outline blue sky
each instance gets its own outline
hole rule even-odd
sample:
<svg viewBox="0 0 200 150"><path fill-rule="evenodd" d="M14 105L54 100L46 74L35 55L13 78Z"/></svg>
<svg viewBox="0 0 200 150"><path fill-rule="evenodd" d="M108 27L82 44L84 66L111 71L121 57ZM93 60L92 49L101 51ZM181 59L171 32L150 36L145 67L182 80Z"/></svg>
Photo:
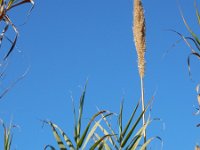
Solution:
<svg viewBox="0 0 200 150"><path fill-rule="evenodd" d="M84 86L86 79L89 79L85 104L85 110L84 117L86 121L91 115L97 111L96 107L114 112L119 112L119 107L123 96L125 99L125 110L126 116L128 116L140 97L140 82L137 67L137 58L132 36L132 0L120 1L109 0L94 1L90 0L80 1L72 1L58 0L55 2L37 1L34 9L28 21L25 25L19 26L24 22L28 5L24 6L13 11L10 16L17 25L20 32L20 36L17 45L18 49L13 54L10 60L9 66L3 86L7 85L9 81L16 78L21 74L30 66L30 70L26 77L13 88L0 102L0 118L9 123L12 119L14 124L20 125L20 128L14 130L13 148L23 150L27 149L36 150L43 149L44 145L49 144L56 145L50 129L47 125L43 128L40 120L50 119L62 127L67 133L72 134L73 127L72 106L70 97L72 93L78 105L78 99L81 93L81 87ZM183 23L178 8L176 0L160 1L153 0L149 1L143 1L145 9L147 36L146 68L145 81L145 100L149 100L156 90L155 100L151 114L152 118L161 118L162 122L154 122L149 128L147 133L160 136L164 143L163 150L188 149L193 149L196 144L200 143L199 129L194 126L200 122L199 116L194 116L195 109L194 105L197 106L195 87L199 81L199 75L198 66L200 65L198 60L194 59L191 66L194 82L189 79L187 67L187 57L190 51L182 41L172 49L171 45L180 38L175 34L165 29L174 29L186 35L189 35ZM195 31L199 31L195 16L193 1L179 0L182 9L187 20ZM152 144L152 149L160 149L160 143L155 140ZM169 53L163 57L164 53L170 49Z"/></svg>

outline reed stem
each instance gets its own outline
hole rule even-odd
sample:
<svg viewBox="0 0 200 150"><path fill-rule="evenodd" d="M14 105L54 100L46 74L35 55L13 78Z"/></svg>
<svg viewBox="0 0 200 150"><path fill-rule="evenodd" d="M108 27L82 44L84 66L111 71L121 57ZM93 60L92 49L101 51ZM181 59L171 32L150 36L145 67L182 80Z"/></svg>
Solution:
<svg viewBox="0 0 200 150"><path fill-rule="evenodd" d="M145 112L145 107L144 94L144 80L141 76L140 80L141 78L141 94L142 108L142 112L144 112L142 117L143 119L143 126L144 126L146 122L145 119L146 121L145 117L145 113L144 110ZM146 141L146 129L144 132L144 144Z"/></svg>

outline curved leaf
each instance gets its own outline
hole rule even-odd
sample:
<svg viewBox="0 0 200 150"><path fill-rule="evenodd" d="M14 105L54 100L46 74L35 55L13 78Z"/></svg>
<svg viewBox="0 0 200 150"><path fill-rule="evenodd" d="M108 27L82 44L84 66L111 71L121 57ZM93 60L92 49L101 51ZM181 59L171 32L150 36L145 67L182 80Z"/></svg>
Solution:
<svg viewBox="0 0 200 150"><path fill-rule="evenodd" d="M89 150L95 150L95 149L106 137L113 136L111 135L106 135L101 138L96 142L94 144Z"/></svg>
<svg viewBox="0 0 200 150"><path fill-rule="evenodd" d="M105 111L101 111L99 112L94 115L93 115L92 119L91 119L83 133L83 134L80 139L80 140L77 145L79 148L81 147L84 141L90 127L95 118L101 114L107 112Z"/></svg>
<svg viewBox="0 0 200 150"><path fill-rule="evenodd" d="M52 150L56 150L53 146L49 145L46 145L44 149L45 150L48 148L50 148Z"/></svg>
<svg viewBox="0 0 200 150"><path fill-rule="evenodd" d="M58 144L60 148L65 148L66 149L66 147L64 145L64 144L61 139L56 130L57 128L58 130L63 137L67 145L70 149L70 150L74 150L75 148L73 144L70 139L61 128L57 125L49 121L50 122L47 122L52 128L54 136L55 137Z"/></svg>

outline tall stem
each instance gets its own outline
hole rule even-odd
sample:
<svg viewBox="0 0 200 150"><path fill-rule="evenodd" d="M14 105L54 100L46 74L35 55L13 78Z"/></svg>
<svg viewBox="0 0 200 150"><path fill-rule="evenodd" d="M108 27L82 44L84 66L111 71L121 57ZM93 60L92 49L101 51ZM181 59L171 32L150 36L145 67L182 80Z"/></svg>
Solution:
<svg viewBox="0 0 200 150"><path fill-rule="evenodd" d="M141 78L141 97L142 103L142 107L143 117L142 115L143 121L143 126L144 126L146 122L145 119L145 114L144 110L145 112L145 107L144 94L144 82L142 76ZM144 130L144 144L146 141L146 130Z"/></svg>

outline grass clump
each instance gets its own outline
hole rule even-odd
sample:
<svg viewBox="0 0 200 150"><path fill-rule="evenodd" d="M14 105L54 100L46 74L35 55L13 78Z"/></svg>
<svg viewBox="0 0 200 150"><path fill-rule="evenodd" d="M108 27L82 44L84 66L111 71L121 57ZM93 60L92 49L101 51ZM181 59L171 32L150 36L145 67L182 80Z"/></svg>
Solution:
<svg viewBox="0 0 200 150"><path fill-rule="evenodd" d="M96 133L95 133L98 126L102 119L102 118L95 122L95 119L98 119L96 118L102 115L100 114L106 114L105 116L111 115L106 111L105 110L101 111L100 111L93 115L87 125L82 132L83 125L82 124L82 118L84 105L86 90L86 85L80 98L78 115L77 117L76 111L74 105L73 105L74 125L74 138L73 136L74 141L72 141L70 137L57 125L54 123L50 121L45 121L51 128L56 141L60 150L66 150L69 148L70 150L74 150L85 149L93 150L98 147L102 142L103 140L109 136L112 136L109 134L107 134L101 137L98 137L98 140L94 140L96 141L92 144L90 144L91 139L93 142L93 139ZM48 146L45 146L45 150L48 148L52 149L53 150L55 149L54 146L50 145L46 145Z"/></svg>

